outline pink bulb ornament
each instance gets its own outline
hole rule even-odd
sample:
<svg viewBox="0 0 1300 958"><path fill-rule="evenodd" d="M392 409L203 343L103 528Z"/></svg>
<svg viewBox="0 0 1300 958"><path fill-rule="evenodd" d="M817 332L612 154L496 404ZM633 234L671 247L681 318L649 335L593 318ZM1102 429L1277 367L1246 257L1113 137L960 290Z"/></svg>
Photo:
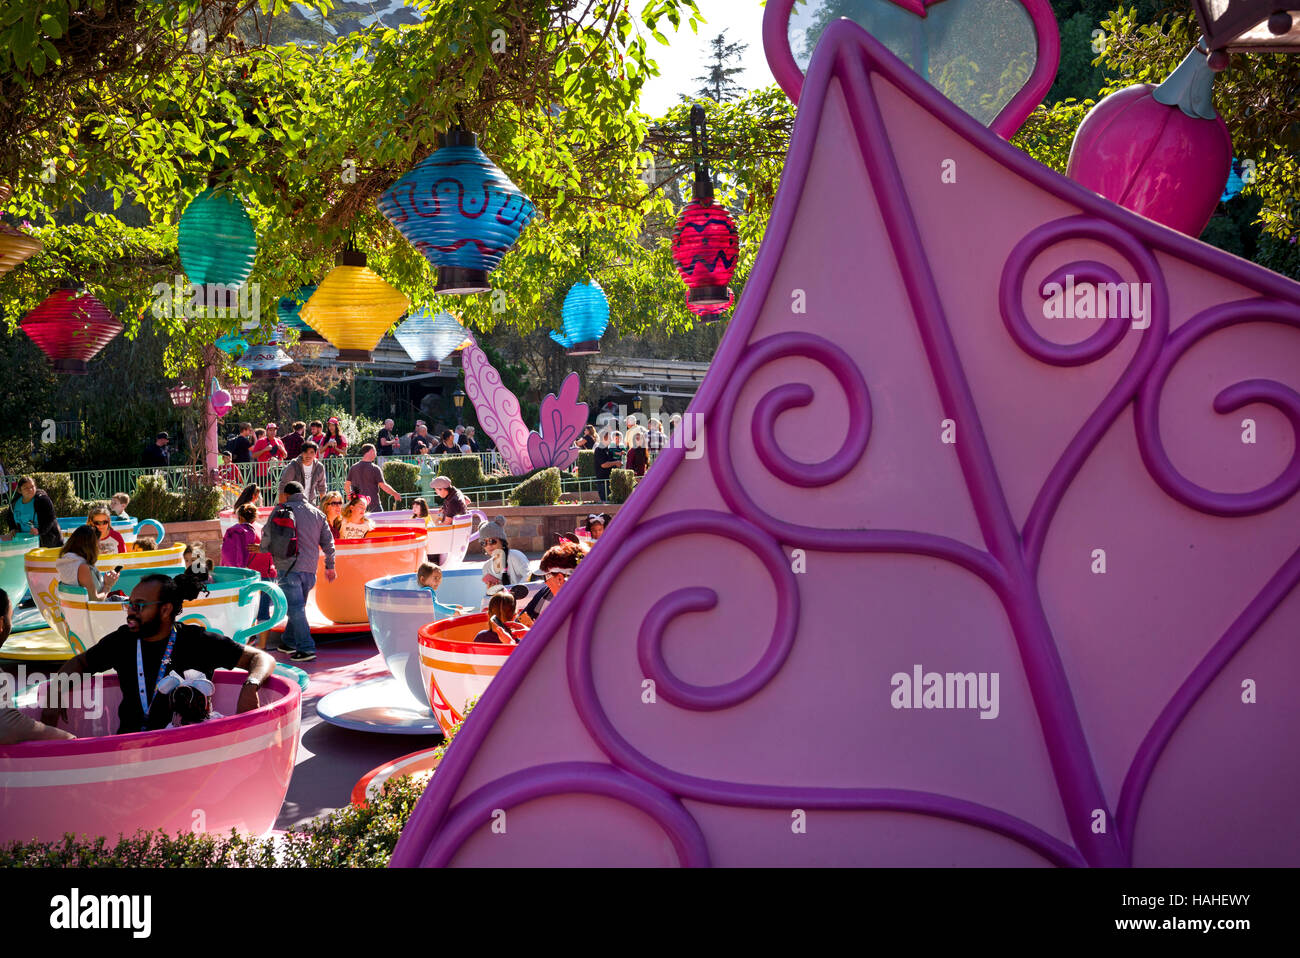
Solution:
<svg viewBox="0 0 1300 958"><path fill-rule="evenodd" d="M1194 49L1161 85L1137 84L1107 96L1088 113L1076 134L1067 166L1067 175L1080 184L1133 211L1195 238L1201 234L1217 206L1232 162L1232 143L1226 125L1213 109L1211 88L1215 74L1202 51Z"/></svg>

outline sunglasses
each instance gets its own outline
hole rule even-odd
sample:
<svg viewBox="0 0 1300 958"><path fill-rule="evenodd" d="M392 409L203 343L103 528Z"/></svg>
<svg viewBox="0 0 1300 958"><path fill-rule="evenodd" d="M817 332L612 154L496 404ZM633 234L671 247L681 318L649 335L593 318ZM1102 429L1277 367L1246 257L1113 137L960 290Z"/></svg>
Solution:
<svg viewBox="0 0 1300 958"><path fill-rule="evenodd" d="M552 570L544 573L546 580L554 576L558 576L567 581L567 580L572 574L572 572L568 570Z"/></svg>
<svg viewBox="0 0 1300 958"><path fill-rule="evenodd" d="M110 520L93 520L93 524L96 526L106 526L110 525Z"/></svg>
<svg viewBox="0 0 1300 958"><path fill-rule="evenodd" d="M496 539L489 538L484 540L484 544L489 545L496 544L500 544L500 540Z"/></svg>
<svg viewBox="0 0 1300 958"><path fill-rule="evenodd" d="M123 607L129 611L139 612L143 610L146 606L164 604L160 601L146 602L135 600L124 600L122 602Z"/></svg>

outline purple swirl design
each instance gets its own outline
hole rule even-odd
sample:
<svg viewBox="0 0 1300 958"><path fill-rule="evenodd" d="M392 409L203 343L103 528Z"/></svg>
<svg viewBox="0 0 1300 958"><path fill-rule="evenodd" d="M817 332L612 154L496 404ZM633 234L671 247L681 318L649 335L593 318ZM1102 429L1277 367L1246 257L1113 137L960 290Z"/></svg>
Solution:
<svg viewBox="0 0 1300 958"><path fill-rule="evenodd" d="M1294 669L1294 604L1300 561L1293 523L1300 480L1300 391L1241 372L1212 399L1220 415L1260 402L1279 410L1297 433L1298 448L1277 478L1244 494L1205 489L1174 469L1160 432L1161 401L1174 366L1212 375L1220 357L1205 342L1217 331L1244 324L1300 325L1300 286L1120 209L1028 159L947 102L856 26L839 20L828 27L807 75L790 154L762 251L706 380L689 409L707 437L705 458L694 462L681 447L666 448L596 547L492 683L448 752L394 852L393 865L474 863L464 843L485 828L492 809L569 792L606 795L650 814L684 865L726 861L743 841L774 861L790 861L784 840L723 815L726 809L885 811L960 823L1004 837L1057 866L1109 866L1165 862L1154 849L1221 794L1200 784L1213 774L1178 756L1203 744L1188 716L1223 718L1222 703L1211 700L1253 635L1269 635L1268 658L1238 659L1283 674ZM986 586L1001 614L969 608L972 637L996 637L1022 668L1042 755L1024 772L1016 756L978 773L1051 784L1023 816L937 790L824 786L844 743L825 728L799 729L790 742L817 757L792 784L768 783L769 762L727 762L728 781L708 763L718 753L708 719L788 694L817 695L838 651L814 625L826 599L854 588L872 554L924 556L966 571ZM968 495L982 537L978 545L889 525L888 503L859 529L835 521L836 496L851 496L872 436L873 455L894 456L886 441L912 388L933 389L943 413L961 423L953 489ZM807 229L864 170L874 207L861 249L888 258L919 340L921 376L868 382L853 356L877 342L861 331L870 310L829 265L844 243L807 246ZM1211 549L1175 556L1165 586L1187 572L1190 591L1144 617L1146 596L1120 577L1097 579L1043 558L1048 532L1141 521L1145 508L1160 513L1151 526ZM964 166L991 159L1005 175L1002 201L1019 202L1026 227L988 230L1006 259L957 262L936 255L936 235L954 228L945 206L917 193L908 162L937 141ZM1151 324L1140 330L1117 316L1078 343L1053 343L1030 322L1025 308L1068 275L1078 283L1149 283ZM720 613L756 589L771 597L770 621L746 622L761 651L727 656L715 685L687 683L666 661L663 642L717 637ZM1002 485L1012 470L1043 466L1014 428L1036 414L1067 439L1020 525ZM1246 837L1260 862L1284 862L1297 845L1297 830L1281 816L1225 825L1198 845L1198 854L1229 855ZM837 448L820 463L801 463L794 436L778 438L778 419L796 408L817 414L821 403L847 425ZM1239 748L1287 763L1267 800L1289 809L1296 769L1286 724L1272 724ZM1226 521L1271 512L1240 534L1282 564L1271 573L1213 554L1230 537ZM1126 618L1181 624L1174 640L1149 645L1119 629L1096 644L1084 627ZM611 706L643 677L652 679L681 736L661 736L663 712ZM700 560L702 536L761 565L757 583L726 580L723 563ZM820 282L817 317L791 317L782 281L795 274ZM1122 477L1129 500L1113 505L1077 483L1086 464ZM1226 575L1244 604L1205 597L1215 624L1202 627L1190 589ZM792 547L833 554L825 584L794 575L786 553ZM1240 369L1277 342L1233 336L1227 366ZM633 577L646 596L640 622L610 612ZM1052 367L1083 408L1041 395L1042 366ZM556 736L535 747L527 735L533 711L558 717ZM820 366L817 389L774 365L793 358ZM1153 654L1145 672L1109 658L1125 642ZM676 549L683 560L646 584L642 565ZM968 757L945 731L926 748L958 763ZM1121 540L1142 558L1163 554L1130 526ZM554 805L561 824L581 829L582 806ZM909 635L873 634L866 618L865 635L910 651ZM919 587L899 599L900 614L930 597ZM1234 701L1232 717L1267 721L1279 712L1242 712ZM1141 708L1103 711L1138 691ZM894 852L891 863L914 864L915 847ZM1017 852L991 852L991 863L1022 861ZM1165 422L1187 423L1173 405ZM1173 808L1173 832L1158 818ZM1093 833L1098 811L1109 827Z"/></svg>
<svg viewBox="0 0 1300 958"><path fill-rule="evenodd" d="M1168 347L1160 356L1140 392L1137 403L1137 435L1142 457L1151 475L1168 495L1185 505L1205 513L1228 517L1251 515L1267 511L1290 499L1300 487L1300 394L1283 384L1265 380L1251 380L1226 388L1214 400L1215 411L1223 415L1255 402L1270 404L1287 416L1296 440L1293 457L1281 475L1262 488L1244 493L1215 493L1192 482L1177 472L1164 449L1159 430L1159 397L1174 365L1194 343L1217 331L1248 322L1271 322L1300 330L1300 311L1295 306L1259 298L1221 304L1198 314L1170 336Z"/></svg>

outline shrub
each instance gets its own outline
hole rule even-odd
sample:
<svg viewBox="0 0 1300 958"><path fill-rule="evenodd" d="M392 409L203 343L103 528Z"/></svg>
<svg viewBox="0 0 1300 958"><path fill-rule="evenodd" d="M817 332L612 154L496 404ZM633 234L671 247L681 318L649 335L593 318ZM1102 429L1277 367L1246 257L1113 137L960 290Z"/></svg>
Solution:
<svg viewBox="0 0 1300 958"><path fill-rule="evenodd" d="M639 478L632 470L622 469L612 469L610 479L610 503L623 503L628 499L637 483Z"/></svg>
<svg viewBox="0 0 1300 958"><path fill-rule="evenodd" d="M398 839L429 781L423 776L387 780L379 796L364 807L348 805L283 836L264 839L232 832L222 835L185 833L139 832L110 846L104 837L78 838L69 834L59 840L47 842L16 842L0 845L0 868L103 867L222 867L386 867ZM452 728L439 751L444 752L463 725L464 718ZM471 699L465 714L467 718L477 701Z"/></svg>
<svg viewBox="0 0 1300 958"><path fill-rule="evenodd" d="M437 469L439 474L444 475L458 488L462 489L480 486L488 484L487 478L483 472L481 459L475 454L465 456L450 456L440 459Z"/></svg>
<svg viewBox="0 0 1300 958"><path fill-rule="evenodd" d="M180 493L169 491L164 476L156 474L140 475L131 499L131 514L140 519L151 518L165 525L169 523L208 520L215 518L220 508L221 498L219 489L202 484L187 485L184 491Z"/></svg>
<svg viewBox="0 0 1300 958"><path fill-rule="evenodd" d="M596 478L596 472L594 460L595 450L587 449L579 450L577 462L577 475L582 478Z"/></svg>
<svg viewBox="0 0 1300 958"><path fill-rule="evenodd" d="M561 479L559 469L552 467L540 471L511 489L506 498L512 506L525 506L553 505L558 502L561 494Z"/></svg>
<svg viewBox="0 0 1300 958"><path fill-rule="evenodd" d="M53 503L56 516L61 517L85 516L88 505L77 496L70 476L66 473L51 473L39 472L32 475L37 487L47 492Z"/></svg>
<svg viewBox="0 0 1300 958"><path fill-rule="evenodd" d="M420 491L419 482L420 470L418 466L412 463L393 460L385 463L383 467L384 481L400 493L407 494L412 494ZM381 490L380 495L382 507L386 510L393 510L402 508L402 503L393 499Z"/></svg>

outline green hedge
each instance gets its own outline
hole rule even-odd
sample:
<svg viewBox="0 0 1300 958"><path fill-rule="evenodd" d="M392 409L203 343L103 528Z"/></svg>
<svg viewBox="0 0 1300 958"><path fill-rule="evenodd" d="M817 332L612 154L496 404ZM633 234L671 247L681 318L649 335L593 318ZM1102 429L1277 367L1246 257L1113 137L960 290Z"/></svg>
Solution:
<svg viewBox="0 0 1300 958"><path fill-rule="evenodd" d="M37 487L47 492L53 503L57 517L85 517L88 504L77 496L69 473L49 473L39 472L31 475Z"/></svg>
<svg viewBox="0 0 1300 958"><path fill-rule="evenodd" d="M609 499L610 503L622 503L627 501L639 478L633 470L617 469L610 470Z"/></svg>
<svg viewBox="0 0 1300 958"><path fill-rule="evenodd" d="M483 472L481 459L476 454L466 456L451 456L441 459L438 466L439 474L444 475L459 489L464 489L488 484L488 479Z"/></svg>
<svg viewBox="0 0 1300 958"><path fill-rule="evenodd" d="M577 462L577 475L581 478L596 478L596 471L594 459L595 450L587 449L579 450Z"/></svg>
<svg viewBox="0 0 1300 958"><path fill-rule="evenodd" d="M513 506L533 506L554 505L559 501L561 493L561 475L557 468L552 467L541 470L512 489L507 495L507 500Z"/></svg>
<svg viewBox="0 0 1300 958"><path fill-rule="evenodd" d="M131 501L130 512L140 519L151 518L163 524L181 522L209 520L217 517L221 502L220 491L213 487L201 485L188 486L183 493L171 492L167 487L166 480L159 474L139 476Z"/></svg>
<svg viewBox="0 0 1300 958"><path fill-rule="evenodd" d="M393 460L385 463L382 470L385 482L400 493L405 494L414 494L420 492L419 481L420 470L418 466L412 463ZM402 503L394 500L381 490L380 495L382 509L391 511L402 508Z"/></svg>

